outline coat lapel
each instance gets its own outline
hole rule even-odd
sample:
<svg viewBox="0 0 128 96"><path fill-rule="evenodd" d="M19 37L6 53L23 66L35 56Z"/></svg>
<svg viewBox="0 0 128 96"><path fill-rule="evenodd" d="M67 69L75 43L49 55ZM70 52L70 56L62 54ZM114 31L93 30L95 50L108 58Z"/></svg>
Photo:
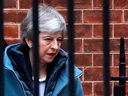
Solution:
<svg viewBox="0 0 128 96"><path fill-rule="evenodd" d="M56 86L53 93L53 96L57 96L63 90L64 87L66 87L68 85L68 82L69 82L69 78L68 78L68 68L65 69L65 70L62 70L61 74L60 75L59 78L58 78ZM76 66L74 66L74 79L77 78L82 75L82 72ZM67 66L66 66L67 67Z"/></svg>
<svg viewBox="0 0 128 96"><path fill-rule="evenodd" d="M60 77L58 79L54 92L53 91L53 96L57 96L61 91L68 83L68 79L64 77L62 76L64 75L60 75Z"/></svg>

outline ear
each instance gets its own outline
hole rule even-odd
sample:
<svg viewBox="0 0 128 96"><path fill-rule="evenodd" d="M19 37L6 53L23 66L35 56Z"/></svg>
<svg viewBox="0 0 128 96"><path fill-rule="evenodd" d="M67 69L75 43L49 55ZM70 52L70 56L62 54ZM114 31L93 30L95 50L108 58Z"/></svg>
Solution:
<svg viewBox="0 0 128 96"><path fill-rule="evenodd" d="M30 47L31 49L32 45L32 40L31 40L27 38L25 38L25 40L29 48Z"/></svg>

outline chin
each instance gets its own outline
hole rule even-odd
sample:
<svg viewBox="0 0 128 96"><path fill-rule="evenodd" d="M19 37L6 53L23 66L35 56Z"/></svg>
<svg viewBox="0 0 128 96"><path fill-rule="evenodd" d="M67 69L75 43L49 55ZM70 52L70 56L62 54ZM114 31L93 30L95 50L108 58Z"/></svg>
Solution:
<svg viewBox="0 0 128 96"><path fill-rule="evenodd" d="M46 62L44 63L49 63L54 62L52 61L56 58L54 57L50 58L52 57L44 57L46 58L42 58L42 61Z"/></svg>
<svg viewBox="0 0 128 96"><path fill-rule="evenodd" d="M46 60L47 63L49 63L53 62L54 59L50 60Z"/></svg>

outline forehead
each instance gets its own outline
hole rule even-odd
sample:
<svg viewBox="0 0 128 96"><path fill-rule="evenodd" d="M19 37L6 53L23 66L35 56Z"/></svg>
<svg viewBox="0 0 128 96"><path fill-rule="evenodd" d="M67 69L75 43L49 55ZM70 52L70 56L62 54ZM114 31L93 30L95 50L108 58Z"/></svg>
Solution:
<svg viewBox="0 0 128 96"><path fill-rule="evenodd" d="M61 32L51 33L45 32L41 32L40 31L39 36L43 36L56 37L62 37L62 33Z"/></svg>

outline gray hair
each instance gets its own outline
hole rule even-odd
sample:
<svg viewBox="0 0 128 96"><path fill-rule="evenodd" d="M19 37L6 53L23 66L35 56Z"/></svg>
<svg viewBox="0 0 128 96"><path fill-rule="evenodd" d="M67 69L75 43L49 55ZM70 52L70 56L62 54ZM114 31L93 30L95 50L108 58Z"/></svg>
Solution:
<svg viewBox="0 0 128 96"><path fill-rule="evenodd" d="M67 31L66 24L64 19L60 13L58 12L57 11L57 10L50 6L43 4L39 4L39 10L38 8L39 15L38 19L39 23L39 32L43 32L52 33L61 32L63 36L64 35L65 35ZM21 38L23 42L24 44L25 42L25 37L26 37L31 40L33 40L33 28L32 13L32 8L31 8L28 13L24 19L21 24Z"/></svg>

